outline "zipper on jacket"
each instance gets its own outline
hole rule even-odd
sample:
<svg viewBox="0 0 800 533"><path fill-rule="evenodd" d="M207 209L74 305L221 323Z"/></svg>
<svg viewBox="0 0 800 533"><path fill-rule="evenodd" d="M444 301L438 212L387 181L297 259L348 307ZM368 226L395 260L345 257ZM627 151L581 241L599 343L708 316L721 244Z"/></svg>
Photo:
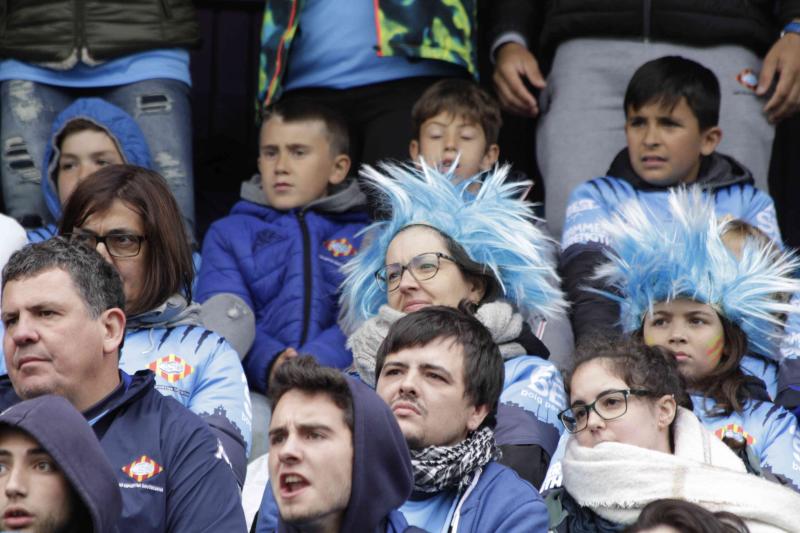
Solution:
<svg viewBox="0 0 800 533"><path fill-rule="evenodd" d="M160 4L162 12L162 13L166 19L172 18L172 14L171 9L168 3L169 0L160 0Z"/></svg>
<svg viewBox="0 0 800 533"><path fill-rule="evenodd" d="M652 11L652 0L643 0L643 38L644 42L649 42L651 35Z"/></svg>
<svg viewBox="0 0 800 533"><path fill-rule="evenodd" d="M297 217L301 230L303 241L303 252L304 270L303 274L304 288L303 323L300 341L298 347L303 346L306 342L308 331L312 292L311 259L311 252L310 237L307 225L304 218L304 211L297 211Z"/></svg>

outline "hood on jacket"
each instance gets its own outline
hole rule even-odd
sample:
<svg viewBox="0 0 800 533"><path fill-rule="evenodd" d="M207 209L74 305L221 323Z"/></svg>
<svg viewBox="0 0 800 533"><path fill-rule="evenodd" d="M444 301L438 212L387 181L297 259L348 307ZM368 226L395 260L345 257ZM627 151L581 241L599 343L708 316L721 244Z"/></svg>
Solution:
<svg viewBox="0 0 800 533"><path fill-rule="evenodd" d="M133 118L121 109L99 98L82 98L75 101L58 115L52 124L51 133L45 148L42 169L41 187L43 196L48 209L56 221L60 219L62 210L57 191L56 176L57 166L60 155L56 140L69 122L81 118L93 123L106 132L116 144L125 163L136 165L151 169L152 165L150 151L143 133Z"/></svg>
<svg viewBox="0 0 800 533"><path fill-rule="evenodd" d="M698 177L695 183L701 186L705 191L710 191L735 184L755 184L750 171L732 157L718 152L714 152L710 155L702 157ZM630 163L628 149L626 148L616 155L606 175L623 179L627 181L635 188L641 190L663 190L667 187L648 183L635 172Z"/></svg>
<svg viewBox="0 0 800 533"><path fill-rule="evenodd" d="M0 427L7 426L23 430L39 443L53 458L73 488L89 511L95 533L117 531L116 525L122 512L122 500L115 473L93 431L82 415L63 396L45 395L14 405L0 415Z"/></svg>
<svg viewBox="0 0 800 533"><path fill-rule="evenodd" d="M328 195L318 199L299 209L312 210L333 214L345 213L352 210L364 210L367 202L366 196L361 190L356 179L349 177L340 184L332 187ZM262 187L261 176L256 174L241 184L241 199L263 206L270 207Z"/></svg>
<svg viewBox="0 0 800 533"><path fill-rule="evenodd" d="M350 500L343 519L340 531L370 533L385 530L391 512L400 507L410 496L413 485L413 474L406 441L389 406L367 385L349 376L345 376L353 398L353 464ZM296 529L279 520L278 532L292 532Z"/></svg>

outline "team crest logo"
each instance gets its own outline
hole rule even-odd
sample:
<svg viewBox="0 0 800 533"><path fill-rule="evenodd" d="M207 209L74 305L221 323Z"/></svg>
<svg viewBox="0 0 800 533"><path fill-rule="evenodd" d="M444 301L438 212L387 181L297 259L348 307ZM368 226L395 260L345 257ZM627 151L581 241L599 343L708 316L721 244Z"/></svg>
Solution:
<svg viewBox="0 0 800 533"><path fill-rule="evenodd" d="M163 467L161 466L155 461L143 454L141 457L135 460L128 465L122 467L122 471L133 479L140 483L157 475L163 471Z"/></svg>
<svg viewBox="0 0 800 533"><path fill-rule="evenodd" d="M353 255L357 252L355 248L346 238L340 238L332 240L326 241L322 245L335 257L345 257Z"/></svg>
<svg viewBox="0 0 800 533"><path fill-rule="evenodd" d="M755 91L758 85L758 78L752 69L746 68L736 75L736 80L743 86L751 91Z"/></svg>
<svg viewBox="0 0 800 533"><path fill-rule="evenodd" d="M745 440L746 444L752 446L755 442L755 438L747 432L745 430L742 426L734 423L731 423L716 430L714 433L718 438L723 439L729 437L739 441Z"/></svg>
<svg viewBox="0 0 800 533"><path fill-rule="evenodd" d="M148 368L153 371L156 375L160 376L171 384L189 375L193 372L193 367L187 363L181 358L175 354L171 354L152 361Z"/></svg>

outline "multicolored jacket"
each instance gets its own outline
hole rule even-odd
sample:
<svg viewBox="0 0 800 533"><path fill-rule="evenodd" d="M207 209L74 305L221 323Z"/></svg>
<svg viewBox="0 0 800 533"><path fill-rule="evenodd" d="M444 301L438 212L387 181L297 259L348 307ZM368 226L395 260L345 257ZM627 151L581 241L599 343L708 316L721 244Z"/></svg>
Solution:
<svg viewBox="0 0 800 533"><path fill-rule="evenodd" d="M401 56L416 58L441 60L464 67L477 77L477 46L475 22L477 17L477 0L372 0L376 10L375 27L378 56ZM281 81L286 70L286 64L293 39L297 31L305 0L267 0L262 27L259 72L259 100L266 106L280 98L282 90Z"/></svg>

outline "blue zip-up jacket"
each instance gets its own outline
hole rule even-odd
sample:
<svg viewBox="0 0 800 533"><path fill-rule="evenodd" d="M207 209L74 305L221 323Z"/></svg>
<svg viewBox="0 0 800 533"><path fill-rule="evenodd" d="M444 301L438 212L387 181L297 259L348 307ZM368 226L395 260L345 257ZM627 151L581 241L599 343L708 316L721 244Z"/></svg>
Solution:
<svg viewBox="0 0 800 533"><path fill-rule="evenodd" d="M59 114L52 124L50 136L45 147L42 165L41 188L44 201L54 220L58 222L62 213L62 207L58 196L56 178L60 152L55 142L68 123L79 118L91 122L103 130L115 143L125 163L137 165L150 169L152 165L149 147L141 129L131 116L121 109L99 98L82 98L76 100ZM57 232L56 224L49 224L45 226L28 231L29 242L39 242L53 237Z"/></svg>
<svg viewBox="0 0 800 533"><path fill-rule="evenodd" d="M548 523L548 511L538 491L531 485L519 477L513 470L492 460L475 473L471 484L460 494L456 496L455 507L451 514L452 518L442 531L452 533L484 533L488 532L519 533L546 533Z"/></svg>
<svg viewBox="0 0 800 533"><path fill-rule="evenodd" d="M83 414L91 425L116 474L122 494L123 512L118 524L119 531L135 533L160 531L194 533L245 532L246 526L237 483L218 440L203 421L171 398L166 398L155 389L155 380L151 371L141 371L132 376L120 371L121 383L110 395ZM19 402L8 376L0 377L0 409L5 409Z"/></svg>
<svg viewBox="0 0 800 533"><path fill-rule="evenodd" d="M626 202L636 199L654 213L662 213L666 218L668 211L667 206L670 188L650 185L635 173L631 167L627 148L617 155L606 177L595 178L579 186L572 191L567 207L562 242L562 254L559 267L562 275L564 289L572 305L572 321L576 342L594 329L613 329L620 315L618 305L605 297L586 290L587 284L602 290L609 290L600 281L590 281L597 266L607 261L604 252L609 246L609 238L602 228ZM718 153L714 153L702 161L697 182L706 193L714 196L717 215L721 218L727 216L743 220L757 227L780 245L781 240L774 204L769 195L755 188L750 172L732 158Z"/></svg>
<svg viewBox="0 0 800 533"><path fill-rule="evenodd" d="M240 484L244 483L248 455L251 443L252 412L247 382L237 354L225 339L197 324L171 325L166 318L170 311L178 312L179 307L168 307L159 311L132 318L129 323L120 357L120 368L128 373L149 369L155 373L155 388L166 396L171 396L206 422L221 442Z"/></svg>
<svg viewBox="0 0 800 533"><path fill-rule="evenodd" d="M343 369L351 363L352 355L345 346L346 338L337 324L339 284L344 280L339 268L358 251L362 238L356 234L369 222L364 208L365 198L355 181L349 181L342 190L299 209L279 211L267 206L259 177L255 177L243 185L243 199L234 206L230 215L216 222L210 227L203 244L203 260L197 288L197 300L209 306L211 297L231 296L255 317L254 339L243 362L250 387L262 393L266 391L269 371L274 358L288 347L312 355L323 365ZM222 320L238 310L221 308L219 313ZM237 345L229 332L214 329Z"/></svg>
<svg viewBox="0 0 800 533"><path fill-rule="evenodd" d="M344 513L340 530L344 532L373 533L398 533L420 531L416 528L409 528L404 517L397 509L410 496L413 485L413 473L407 445L393 413L386 403L369 387L356 378L348 376L346 378L353 402L353 458L350 499ZM265 489L254 530L258 533L290 533L299 530L282 520L269 482Z"/></svg>

